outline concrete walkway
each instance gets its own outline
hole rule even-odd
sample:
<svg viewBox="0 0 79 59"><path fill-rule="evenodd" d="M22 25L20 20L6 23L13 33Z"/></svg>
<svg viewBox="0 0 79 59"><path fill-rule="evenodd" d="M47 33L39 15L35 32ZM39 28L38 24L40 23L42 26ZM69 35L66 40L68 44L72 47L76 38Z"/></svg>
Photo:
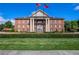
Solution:
<svg viewBox="0 0 79 59"><path fill-rule="evenodd" d="M42 50L38 51L40 50L35 51L33 50L34 51L30 50L0 50L0 55L79 55L79 50Z"/></svg>

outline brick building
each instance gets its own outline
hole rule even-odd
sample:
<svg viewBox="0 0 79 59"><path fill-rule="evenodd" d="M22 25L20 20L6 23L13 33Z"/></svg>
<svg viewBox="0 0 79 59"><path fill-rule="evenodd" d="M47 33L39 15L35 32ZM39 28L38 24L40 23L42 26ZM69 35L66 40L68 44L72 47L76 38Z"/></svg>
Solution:
<svg viewBox="0 0 79 59"><path fill-rule="evenodd" d="M14 27L15 31L22 32L49 32L60 31L64 31L64 19L62 18L54 18L47 15L44 11L40 10L36 11L36 12L31 15L33 16L21 18L15 18L15 26Z"/></svg>

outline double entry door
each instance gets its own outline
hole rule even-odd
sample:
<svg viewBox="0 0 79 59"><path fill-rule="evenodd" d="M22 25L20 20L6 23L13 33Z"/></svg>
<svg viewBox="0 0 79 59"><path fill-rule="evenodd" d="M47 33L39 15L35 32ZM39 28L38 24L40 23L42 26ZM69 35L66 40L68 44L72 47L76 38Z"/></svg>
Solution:
<svg viewBox="0 0 79 59"><path fill-rule="evenodd" d="M43 20L37 20L36 23L36 32L44 32L45 30L45 21Z"/></svg>
<svg viewBox="0 0 79 59"><path fill-rule="evenodd" d="M37 30L36 28L37 32L44 32L44 30L43 25L37 25Z"/></svg>

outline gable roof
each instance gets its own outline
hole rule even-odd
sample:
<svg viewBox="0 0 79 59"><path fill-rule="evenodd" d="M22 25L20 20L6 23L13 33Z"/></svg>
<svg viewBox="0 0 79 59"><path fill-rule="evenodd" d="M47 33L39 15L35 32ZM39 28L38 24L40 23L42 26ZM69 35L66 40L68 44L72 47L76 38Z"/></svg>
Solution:
<svg viewBox="0 0 79 59"><path fill-rule="evenodd" d="M36 11L36 12L32 14L32 16L38 13L39 12L40 12L47 16L48 18L47 12L46 14L43 10L40 10Z"/></svg>

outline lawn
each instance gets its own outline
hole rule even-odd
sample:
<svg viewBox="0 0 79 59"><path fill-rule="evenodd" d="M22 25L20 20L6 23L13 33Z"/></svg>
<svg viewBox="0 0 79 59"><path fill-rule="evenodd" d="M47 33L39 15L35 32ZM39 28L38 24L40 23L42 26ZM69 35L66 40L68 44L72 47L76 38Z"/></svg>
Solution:
<svg viewBox="0 0 79 59"><path fill-rule="evenodd" d="M79 38L0 38L0 50L79 50Z"/></svg>

